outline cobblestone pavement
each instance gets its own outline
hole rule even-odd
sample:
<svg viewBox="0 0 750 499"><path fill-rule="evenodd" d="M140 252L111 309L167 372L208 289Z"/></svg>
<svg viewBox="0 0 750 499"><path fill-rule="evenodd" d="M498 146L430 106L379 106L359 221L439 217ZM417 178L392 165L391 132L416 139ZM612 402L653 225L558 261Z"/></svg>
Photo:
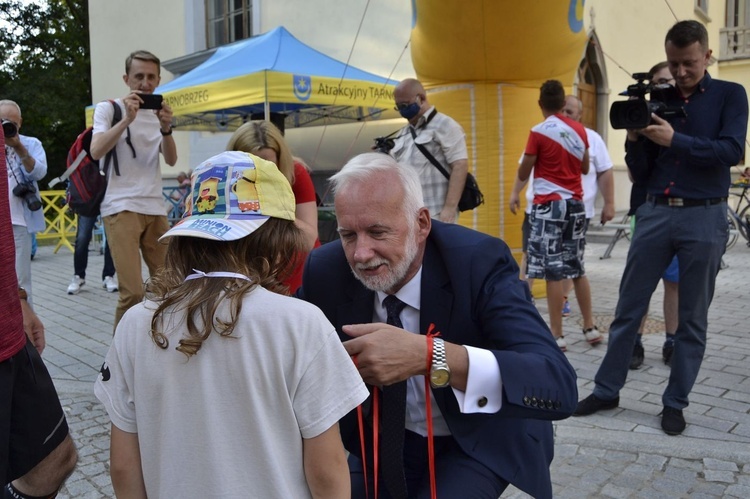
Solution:
<svg viewBox="0 0 750 499"><path fill-rule="evenodd" d="M652 333L644 336L646 358L643 368L631 372L621 395L621 407L584 418L572 418L555 423L556 457L551 468L555 497L670 498L750 497L750 302L750 250L739 242L725 256L726 269L719 273L714 301L710 310L708 342L705 358L685 414L688 425L682 436L668 437L660 429L661 396L670 370L661 361L662 292L659 288L652 298L650 321ZM72 253L63 248L55 255L52 247L40 247L32 265L35 306L47 329L47 346L43 356L57 385L80 456L79 465L58 498L90 498L113 497L108 469L109 419L93 394L92 385L111 341L113 317L117 296L103 290L100 277L104 257L91 251L86 285L78 295L65 294L73 269ZM607 245L600 242L587 245L587 273L591 283L594 311L601 329L605 330L611 319L617 299L619 283L629 242L619 241L610 259L599 260ZM571 296L572 315L564 320L569 358L579 375L578 387L583 397L593 389L593 378L607 345L591 347L583 340L577 305ZM528 496L511 487L503 497L521 498ZM547 305L540 299L537 304L543 314Z"/></svg>

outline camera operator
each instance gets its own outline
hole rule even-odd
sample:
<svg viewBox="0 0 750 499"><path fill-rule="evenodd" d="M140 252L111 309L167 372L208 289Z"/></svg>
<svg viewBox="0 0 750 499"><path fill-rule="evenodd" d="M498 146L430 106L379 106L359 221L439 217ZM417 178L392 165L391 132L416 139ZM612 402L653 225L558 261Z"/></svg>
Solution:
<svg viewBox="0 0 750 499"><path fill-rule="evenodd" d="M5 135L5 147L8 181L9 199L16 254L16 271L19 285L27 291L29 304L33 304L32 297L31 266L31 234L45 230L45 221L40 199L37 181L43 178L47 172L46 154L39 139L19 134L22 124L21 110L17 103L11 100L0 100L0 117Z"/></svg>
<svg viewBox="0 0 750 499"><path fill-rule="evenodd" d="M595 377L593 394L579 402L575 415L582 416L619 406L619 390L624 386L638 328L656 285L676 253L679 264L679 308L669 382L663 394L662 429L669 435L681 434L686 425L683 413L700 367L705 350L708 308L713 297L716 278L728 236L726 200L730 183L730 167L738 163L742 157L748 122L748 103L745 88L735 83L713 79L706 71L711 57L706 29L701 23L692 20L677 22L668 32L665 39L665 50L670 71L676 82L676 93L664 103L668 106L684 106L686 117L673 117L668 121L652 114L652 124L640 130L629 130L626 148L626 162L634 180L647 185L647 201L636 210L638 225L633 237L620 287L620 296L611 329L607 352Z"/></svg>

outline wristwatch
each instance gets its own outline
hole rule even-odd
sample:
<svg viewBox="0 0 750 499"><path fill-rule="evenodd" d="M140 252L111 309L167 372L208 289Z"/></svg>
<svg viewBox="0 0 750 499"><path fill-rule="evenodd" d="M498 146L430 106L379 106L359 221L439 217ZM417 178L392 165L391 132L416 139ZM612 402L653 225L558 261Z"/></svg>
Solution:
<svg viewBox="0 0 750 499"><path fill-rule="evenodd" d="M450 369L447 363L445 346L442 338L433 338L433 347L432 360L430 372L430 383L433 388L443 388L448 386L450 381L451 373Z"/></svg>

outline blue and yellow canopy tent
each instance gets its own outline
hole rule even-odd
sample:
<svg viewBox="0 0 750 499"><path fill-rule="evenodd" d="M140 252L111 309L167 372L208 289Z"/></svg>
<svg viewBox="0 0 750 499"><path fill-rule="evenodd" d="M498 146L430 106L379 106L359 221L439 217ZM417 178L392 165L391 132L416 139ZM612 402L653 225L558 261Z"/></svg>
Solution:
<svg viewBox="0 0 750 499"><path fill-rule="evenodd" d="M393 110L393 91L397 82L351 67L303 44L283 27L277 27L267 33L218 48L210 58L190 71L157 88L156 93L162 94L175 113L174 125L177 130L233 130L249 119L259 117L269 119L272 113L284 115L285 128L334 124L358 121L393 118L398 116Z"/></svg>

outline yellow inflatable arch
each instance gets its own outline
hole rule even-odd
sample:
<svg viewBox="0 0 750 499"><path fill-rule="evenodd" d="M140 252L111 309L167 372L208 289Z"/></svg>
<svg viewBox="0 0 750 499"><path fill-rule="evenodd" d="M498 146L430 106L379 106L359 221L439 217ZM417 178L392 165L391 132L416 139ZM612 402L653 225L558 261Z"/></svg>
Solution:
<svg viewBox="0 0 750 499"><path fill-rule="evenodd" d="M414 17L411 38L411 51L417 78L424 84L432 104L459 122L466 132L470 168L475 174L485 196L485 204L473 212L463 212L459 223L505 239L519 260L521 252L521 227L523 216L510 214L508 200L530 128L543 119L537 103L541 84L548 79L558 79L570 93L587 41L583 26L583 0L412 0Z"/></svg>

